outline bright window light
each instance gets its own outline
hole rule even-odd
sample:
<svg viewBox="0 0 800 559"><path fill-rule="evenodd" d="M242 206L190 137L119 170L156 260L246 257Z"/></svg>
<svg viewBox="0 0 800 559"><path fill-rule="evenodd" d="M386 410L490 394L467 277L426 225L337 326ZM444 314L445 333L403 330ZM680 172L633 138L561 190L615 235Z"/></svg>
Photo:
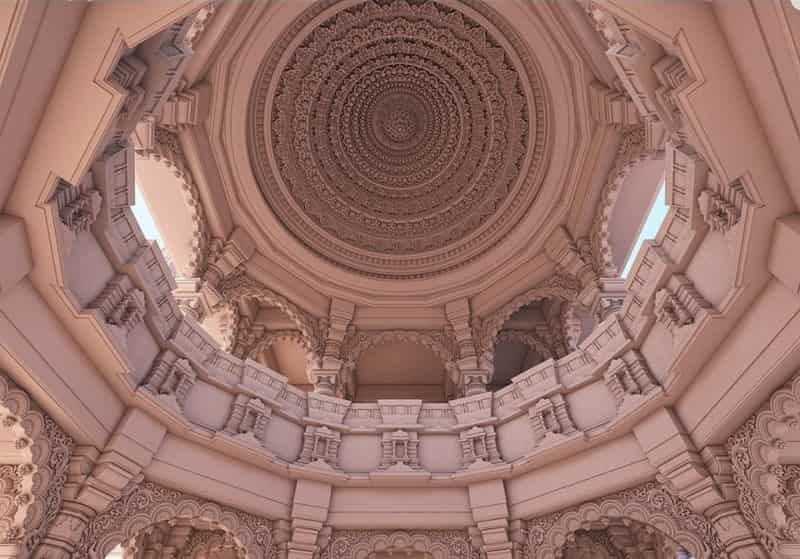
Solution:
<svg viewBox="0 0 800 559"><path fill-rule="evenodd" d="M144 235L147 240L156 241L174 275L175 271L170 256L166 248L161 234L148 206L147 201L137 183L135 193L135 203L131 209Z"/></svg>
<svg viewBox="0 0 800 559"><path fill-rule="evenodd" d="M664 182L662 181L659 191L636 241L630 253L622 273L622 277L626 277L630 271L641 247L645 239L654 239L668 211L668 207L666 203L666 187Z"/></svg>

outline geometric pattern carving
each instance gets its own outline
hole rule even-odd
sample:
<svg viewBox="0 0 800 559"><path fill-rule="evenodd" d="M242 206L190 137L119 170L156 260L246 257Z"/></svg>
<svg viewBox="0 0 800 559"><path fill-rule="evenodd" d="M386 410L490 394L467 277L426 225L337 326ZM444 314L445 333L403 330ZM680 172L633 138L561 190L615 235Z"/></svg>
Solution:
<svg viewBox="0 0 800 559"><path fill-rule="evenodd" d="M198 521L210 530L221 530L231 535L236 544L246 550L247 556L253 559L270 559L276 555L272 542L272 523L267 519L212 502L189 496L181 492L149 482L144 482L137 485L128 493L115 500L107 509L92 520L83 534L73 557L84 559L102 559L117 545L129 541L153 524L164 521Z"/></svg>
<svg viewBox="0 0 800 559"><path fill-rule="evenodd" d="M763 545L770 554L780 553L782 544L790 542L796 544L800 538L800 465L782 463L781 456L788 438L796 439L800 421L800 373L795 373L792 379L774 393L766 404L728 439L727 446L732 462L734 480L738 489L740 509Z"/></svg>
<svg viewBox="0 0 800 559"><path fill-rule="evenodd" d="M27 556L38 544L61 509L63 489L67 479L69 462L74 446L73 440L49 417L42 412L24 391L15 385L4 373L0 371L0 418L5 428L16 435L15 446L27 457L26 461L14 466L0 466L0 480L3 485L0 497L0 540L6 545L17 546L17 555Z"/></svg>
<svg viewBox="0 0 800 559"><path fill-rule="evenodd" d="M320 554L320 559L365 559L381 554L389 554L399 557L407 555L418 554L437 559L479 559L480 555L479 551L471 546L471 540L467 531L451 530L425 530L385 532L381 531L335 530L329 544Z"/></svg>
<svg viewBox="0 0 800 559"><path fill-rule="evenodd" d="M530 559L553 559L561 556L564 543L570 541L570 536L582 530L605 530L613 526L630 525L632 521L646 526L649 531L656 533L673 548L670 557L675 557L684 549L697 559L727 558L715 530L705 517L693 511L686 502L671 493L658 483L651 481L638 487L629 489L561 511L530 520L527 526L527 543L524 556Z"/></svg>
<svg viewBox="0 0 800 559"><path fill-rule="evenodd" d="M529 54L511 28L482 3L472 3L468 18L455 3L380 2L369 0L320 16L329 3L311 7L289 27L262 65L252 96L251 156L263 194L281 222L311 249L349 270L385 277L421 277L475 258L474 249L493 246L523 216L525 202L537 191L546 135L537 130L547 119L538 69ZM289 41L300 39L300 44L286 57ZM509 42L504 44L494 38L501 33Z"/></svg>

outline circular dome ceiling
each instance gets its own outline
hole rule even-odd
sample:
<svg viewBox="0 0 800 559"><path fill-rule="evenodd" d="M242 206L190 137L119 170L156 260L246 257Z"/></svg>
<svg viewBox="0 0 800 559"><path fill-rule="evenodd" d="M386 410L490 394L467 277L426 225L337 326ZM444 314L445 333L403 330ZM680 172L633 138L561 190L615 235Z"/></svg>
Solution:
<svg viewBox="0 0 800 559"><path fill-rule="evenodd" d="M536 65L515 33L486 5L470 2L369 2L318 3L300 16L282 35L263 62L253 92L250 118L251 158L264 199L284 225L311 250L345 268L372 276L394 278L424 277L451 269L474 259L497 243L522 217L538 192L546 150L546 107Z"/></svg>

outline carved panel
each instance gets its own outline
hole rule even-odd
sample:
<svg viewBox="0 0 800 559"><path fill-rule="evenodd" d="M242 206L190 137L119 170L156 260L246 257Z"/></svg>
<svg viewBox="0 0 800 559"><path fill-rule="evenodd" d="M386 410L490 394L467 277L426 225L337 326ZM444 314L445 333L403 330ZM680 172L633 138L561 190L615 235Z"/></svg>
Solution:
<svg viewBox="0 0 800 559"><path fill-rule="evenodd" d="M728 439L727 446L732 462L734 480L736 484L740 509L756 535L770 554L779 553L783 544L790 543L795 545L800 538L800 465L785 461L781 456L788 441L796 440L799 422L797 413L800 408L800 374L796 373L792 379L772 395L768 402Z"/></svg>
<svg viewBox="0 0 800 559"><path fill-rule="evenodd" d="M320 559L366 559L375 557L377 553L388 554L400 557L416 553L436 559L480 559L480 552L472 547L469 535L466 531L450 530L421 530L408 532L402 531L388 532L378 531L334 530L329 545L321 552Z"/></svg>
<svg viewBox="0 0 800 559"><path fill-rule="evenodd" d="M0 540L6 545L16 545L20 556L28 555L39 543L61 508L63 497L62 493L67 479L69 462L74 446L73 440L49 417L42 412L24 391L15 385L4 373L0 371L0 418L4 427L16 436L15 447L28 459L21 464L0 466L0 480L3 484L0 499Z"/></svg>
<svg viewBox="0 0 800 559"><path fill-rule="evenodd" d="M83 534L73 557L81 559L103 559L115 546L133 538L142 530L154 524L156 513L160 520L167 521L178 519L188 521L199 520L209 529L225 531L247 551L247 556L252 559L271 559L276 555L272 542L272 523L267 519L212 502L190 496L178 491L149 482L143 482L115 501L107 509L92 520Z"/></svg>
<svg viewBox="0 0 800 559"><path fill-rule="evenodd" d="M558 512L536 518L528 522L525 555L529 559L552 559L560 556L565 542L579 530L607 529L611 526L623 526L635 523L643 524L648 531L660 534L666 542L671 543L673 558L684 549L697 559L727 558L716 531L705 517L693 511L687 503L667 490L656 482L649 482L641 486L623 491Z"/></svg>

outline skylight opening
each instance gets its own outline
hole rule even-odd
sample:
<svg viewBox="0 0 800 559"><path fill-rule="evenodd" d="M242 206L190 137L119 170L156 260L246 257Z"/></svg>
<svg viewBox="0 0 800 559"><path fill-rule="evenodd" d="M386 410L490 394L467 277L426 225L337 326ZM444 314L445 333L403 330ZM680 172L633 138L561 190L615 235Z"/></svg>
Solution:
<svg viewBox="0 0 800 559"><path fill-rule="evenodd" d="M649 213L629 255L622 272L622 278L627 277L635 261L639 251L645 239L651 240L655 238L667 214L669 208L666 203L666 186L664 181L662 180L659 190L651 207Z"/></svg>
<svg viewBox="0 0 800 559"><path fill-rule="evenodd" d="M166 261L175 276L175 271L173 263L167 250L160 231L152 215L146 198L137 183L135 186L135 203L131 209L146 239L157 243Z"/></svg>

